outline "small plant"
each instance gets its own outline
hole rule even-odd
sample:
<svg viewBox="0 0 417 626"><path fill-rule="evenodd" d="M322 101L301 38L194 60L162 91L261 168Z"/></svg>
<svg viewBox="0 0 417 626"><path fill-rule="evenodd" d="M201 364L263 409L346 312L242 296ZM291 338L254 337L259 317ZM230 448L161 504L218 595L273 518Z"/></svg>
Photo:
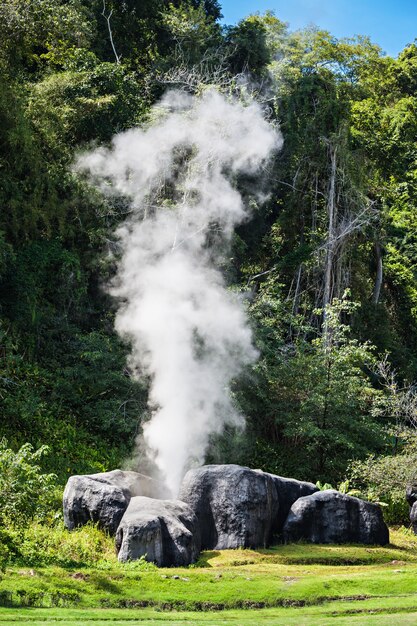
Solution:
<svg viewBox="0 0 417 626"><path fill-rule="evenodd" d="M329 483L322 483L319 481L316 482L316 487L321 491L333 489L335 488Z"/></svg>
<svg viewBox="0 0 417 626"><path fill-rule="evenodd" d="M373 503L378 504L382 507L386 507L389 505L379 499L378 493L370 488L366 490L362 491L358 489L350 488L350 480L345 480L339 484L337 488L335 488L329 483L322 483L318 480L316 483L317 488L321 491L332 489L334 489L341 493L352 497L356 497Z"/></svg>
<svg viewBox="0 0 417 626"><path fill-rule="evenodd" d="M139 559L132 561L127 562L123 565L123 569L127 570L140 571L157 571L158 569L157 565L154 563L146 560L146 555L142 555Z"/></svg>

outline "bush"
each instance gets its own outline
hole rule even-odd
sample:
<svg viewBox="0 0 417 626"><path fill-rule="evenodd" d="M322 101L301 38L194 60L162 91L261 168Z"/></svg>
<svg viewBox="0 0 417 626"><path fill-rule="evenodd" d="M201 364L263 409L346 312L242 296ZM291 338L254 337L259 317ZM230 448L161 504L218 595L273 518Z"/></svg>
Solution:
<svg viewBox="0 0 417 626"><path fill-rule="evenodd" d="M117 560L113 538L92 524L88 524L71 532L67 531L61 521L52 525L44 524L35 521L23 528L15 528L0 529L0 569L4 569L5 565L18 565L28 567L58 566L63 567L75 567L96 566L101 562L103 567L117 564Z"/></svg>
<svg viewBox="0 0 417 626"><path fill-rule="evenodd" d="M114 539L94 525L90 524L70 532L66 530L62 522L51 526L34 523L22 531L20 537L19 554L15 560L26 566L35 567L53 565L64 567L96 566L99 561L104 561L115 564L117 561L114 543Z"/></svg>
<svg viewBox="0 0 417 626"><path fill-rule="evenodd" d="M45 445L35 451L29 443L25 444L16 452L9 448L6 439L1 439L0 444L0 524L10 526L25 525L33 519L46 519L56 507L56 474L43 474L39 463L40 459L49 451Z"/></svg>
<svg viewBox="0 0 417 626"><path fill-rule="evenodd" d="M409 507L405 497L405 489L408 481L415 479L417 471L417 452L408 447L402 453L394 456L383 456L379 457L371 456L364 461L352 461L348 472L350 483L360 490L364 497L373 501L378 500L387 505L384 509L384 516L388 524L403 524L409 527Z"/></svg>

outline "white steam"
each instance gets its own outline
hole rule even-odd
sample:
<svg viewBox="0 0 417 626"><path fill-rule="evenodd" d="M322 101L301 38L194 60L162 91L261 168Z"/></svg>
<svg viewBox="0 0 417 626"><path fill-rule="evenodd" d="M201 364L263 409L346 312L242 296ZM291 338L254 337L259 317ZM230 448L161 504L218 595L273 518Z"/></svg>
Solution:
<svg viewBox="0 0 417 626"><path fill-rule="evenodd" d="M213 90L198 98L175 92L168 92L153 115L159 114L159 121L145 129L133 129L115 136L110 149L101 148L85 155L78 162L79 169L87 170L95 183L107 192L123 194L132 203L129 218L117 231L123 251L112 292L121 300L115 323L118 333L129 338L132 344L131 365L134 371L147 371L151 380L150 398L151 420L144 425L144 440L171 493L176 495L181 479L191 460L202 463L210 434L220 432L226 423L241 422L230 399L229 384L242 368L256 357L244 311L237 296L227 290L218 265L236 226L247 218L248 210L234 185L237 176L257 174L273 151L281 146L281 137L264 119L260 107L253 103L248 106L229 101Z"/></svg>

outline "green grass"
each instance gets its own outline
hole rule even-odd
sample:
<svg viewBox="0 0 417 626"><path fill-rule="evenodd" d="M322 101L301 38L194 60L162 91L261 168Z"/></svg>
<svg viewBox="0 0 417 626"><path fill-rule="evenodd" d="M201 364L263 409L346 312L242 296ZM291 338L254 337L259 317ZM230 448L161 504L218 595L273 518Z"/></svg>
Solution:
<svg viewBox="0 0 417 626"><path fill-rule="evenodd" d="M363 624L392 625L394 620L396 624L417 624L417 600L398 598L394 604L385 600L337 602L325 603L319 606L296 608L278 608L258 610L228 610L216 613L210 612L164 612L153 609L117 609L18 609L0 609L0 626L9 625L13 623L28 624L32 626L39 626L51 623L60 623L66 626L98 626L138 624L148 626L168 623L172 626L219 626L223 625L270 626L279 624L292 626L321 626L331 624Z"/></svg>
<svg viewBox="0 0 417 626"><path fill-rule="evenodd" d="M95 566L61 567L10 567L0 577L0 603L13 606L0 609L0 625L13 623L44 624L50 622L72 625L91 624L118 624L137 623L142 625L163 623L176 624L266 624L393 624L417 624L417 538L406 530L391 532L392 543L389 547L291 545L256 551L242 550L203 553L198 563L188 568L157 569L154 565L141 562L120 565L113 555Z"/></svg>

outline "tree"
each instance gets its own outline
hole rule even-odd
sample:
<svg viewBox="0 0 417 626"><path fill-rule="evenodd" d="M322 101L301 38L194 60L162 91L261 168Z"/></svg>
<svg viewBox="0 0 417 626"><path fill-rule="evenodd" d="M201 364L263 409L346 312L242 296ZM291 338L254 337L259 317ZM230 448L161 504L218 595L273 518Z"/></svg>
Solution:
<svg viewBox="0 0 417 626"><path fill-rule="evenodd" d="M239 22L236 26L228 28L226 32L226 42L230 49L230 64L232 73L238 74L244 72L250 73L259 78L264 72L271 59L270 51L267 44L267 30L264 22L264 18L258 15L252 15L247 18Z"/></svg>
<svg viewBox="0 0 417 626"><path fill-rule="evenodd" d="M310 327L311 339L303 339L301 333L308 331L300 317L294 318L282 301L279 309L275 309L272 282L263 285L256 302L251 307L257 323L257 343L262 355L247 383L239 387L236 394L245 414L249 416L249 439L243 456L236 455L239 460L274 472L307 480L336 483L344 478L347 465L351 459L364 459L371 451L376 453L386 450L387 441L384 427L390 421L372 411L381 393L375 389L368 371L376 357L374 348L369 344L360 342L351 335L351 327L339 319L353 314L356 307L347 300L336 300L326 309L330 340L324 336L315 336ZM286 342L289 324L300 333L299 339L291 344Z"/></svg>

